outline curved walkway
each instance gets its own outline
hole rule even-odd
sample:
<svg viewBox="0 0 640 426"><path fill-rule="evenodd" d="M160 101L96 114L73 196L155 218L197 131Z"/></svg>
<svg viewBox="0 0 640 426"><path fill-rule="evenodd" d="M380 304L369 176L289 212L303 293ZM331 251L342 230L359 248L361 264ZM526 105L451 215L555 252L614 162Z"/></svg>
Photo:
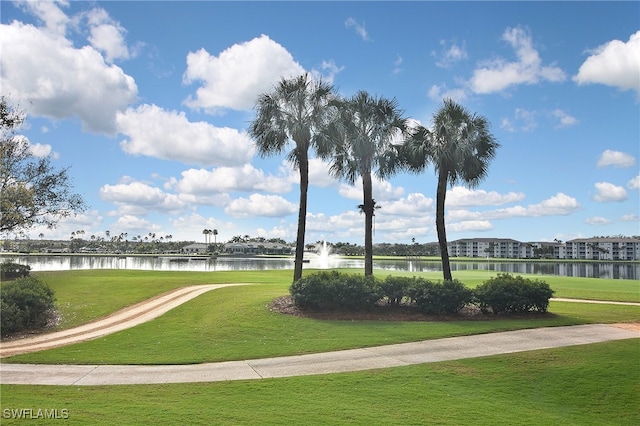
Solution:
<svg viewBox="0 0 640 426"><path fill-rule="evenodd" d="M551 327L439 339L418 342L304 355L240 361L186 365L164 365L150 366L128 365L68 365L0 364L0 384L75 385L101 385L205 382L283 377L356 371L485 356L635 338L640 338L640 326L590 324L577 326ZM122 310L104 319L72 329L46 335L4 343L0 347L1 357L61 346L106 335L150 320L203 293L226 285L200 285L179 289ZM576 301L569 299L555 299L565 301ZM623 303L635 305L639 303Z"/></svg>
<svg viewBox="0 0 640 426"><path fill-rule="evenodd" d="M100 337L133 327L156 318L170 310L208 291L223 287L241 285L245 284L218 284L216 285L197 285L179 288L125 308L106 317L77 327L52 333L43 334L28 338L14 340L0 343L0 358L68 345Z"/></svg>

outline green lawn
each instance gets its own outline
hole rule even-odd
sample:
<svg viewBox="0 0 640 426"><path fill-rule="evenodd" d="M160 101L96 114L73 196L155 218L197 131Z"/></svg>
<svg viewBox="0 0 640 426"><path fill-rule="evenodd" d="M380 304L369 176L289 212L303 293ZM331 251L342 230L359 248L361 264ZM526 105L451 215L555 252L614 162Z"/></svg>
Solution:
<svg viewBox="0 0 640 426"><path fill-rule="evenodd" d="M286 424L493 425L497 424L576 425L640 425L640 339L621 341L353 373L233 382L89 387L0 385L0 413L2 425L25 422L10 419L12 410L29 409L67 410L66 424L111 424L129 425L158 424L275 425ZM554 315L547 319L463 321L417 323L326 321L296 318L270 312L266 307L273 298L287 293L292 271L254 271L205 273L125 271L75 271L36 274L55 289L63 319L62 329L88 321L177 287L195 284L242 282L254 285L213 290L148 323L104 338L68 347L9 358L2 362L127 363L188 363L292 354L530 327L597 322L640 321L640 307L552 302L549 309ZM548 281L559 297L567 297L638 301L638 282L537 276ZM488 277L486 271L461 271L453 275L473 288ZM439 273L412 274L434 279L440 279ZM376 270L377 277L387 274Z"/></svg>
<svg viewBox="0 0 640 426"><path fill-rule="evenodd" d="M270 271L199 273L177 273L129 271L105 271L104 278L97 270L87 272L46 274L42 277L53 286L61 303L73 313L75 305L81 305L86 313L101 310L104 315L118 309L117 304L131 304L173 287L188 284L226 282L257 282L261 284L213 290L171 311L154 321L95 340L56 349L11 357L3 362L107 364L182 364L247 359L327 351L515 329L600 322L606 323L640 321L640 307L550 302L551 317L514 320L510 318L433 322L341 321L324 321L299 318L271 312L266 308L271 300L287 293L291 271ZM460 275L471 287L483 280L476 271ZM601 285L625 289L625 284L611 283L605 280ZM591 292L595 285L587 279L584 286ZM125 294L120 301L113 293ZM573 283L579 294L579 283Z"/></svg>
<svg viewBox="0 0 640 426"><path fill-rule="evenodd" d="M454 361L352 373L247 381L185 384L82 387L2 385L2 411L23 408L69 410L65 424L120 425L166 424L237 425L288 425L292 424L331 425L354 424L389 425L497 425L525 424L546 425L640 425L639 339ZM25 423L3 418L2 425Z"/></svg>

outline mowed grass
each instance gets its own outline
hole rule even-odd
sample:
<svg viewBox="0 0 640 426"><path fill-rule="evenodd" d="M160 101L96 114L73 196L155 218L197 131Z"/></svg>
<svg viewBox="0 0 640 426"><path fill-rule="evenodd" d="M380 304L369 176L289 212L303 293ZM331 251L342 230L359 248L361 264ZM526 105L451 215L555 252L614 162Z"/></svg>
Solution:
<svg viewBox="0 0 640 426"><path fill-rule="evenodd" d="M300 424L319 425L365 424L382 425L493 425L497 424L576 425L640 425L640 410L638 366L640 362L639 339L628 340L454 361L351 373L235 382L90 387L32 386L2 385L2 410L26 408L67 409L69 417L64 424L121 425L161 424L270 425ZM3 419L2 425L25 422Z"/></svg>
<svg viewBox="0 0 640 426"><path fill-rule="evenodd" d="M604 305L552 302L550 306L550 316L521 319L509 318L429 322L333 321L306 319L270 312L268 306L272 299L287 294L291 271L267 271L196 273L180 273L129 271L89 271L76 273L48 274L57 279L42 278L52 285L61 301L66 301L71 309L77 304L92 304L92 311L105 308L99 302L108 299L112 307L104 314L116 311L118 303L125 306L182 285L231 282L260 283L253 285L213 290L167 313L158 319L124 331L87 342L56 349L11 357L2 362L105 364L182 364L258 358L327 351L516 329L600 322L604 323L640 321L640 306ZM474 272L455 275L472 287L486 279L487 275ZM111 293L121 291L129 301L118 301ZM625 290L625 285L603 280L601 286L615 285ZM74 287L81 289L82 297L73 291ZM593 284L587 282L588 292ZM626 286L628 292L633 283Z"/></svg>

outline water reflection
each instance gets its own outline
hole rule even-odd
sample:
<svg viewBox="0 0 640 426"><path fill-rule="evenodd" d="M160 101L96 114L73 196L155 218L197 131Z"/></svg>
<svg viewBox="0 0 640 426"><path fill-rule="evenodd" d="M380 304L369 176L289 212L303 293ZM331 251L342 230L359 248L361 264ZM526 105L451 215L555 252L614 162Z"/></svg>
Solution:
<svg viewBox="0 0 640 426"><path fill-rule="evenodd" d="M130 256L125 257L109 256L36 256L20 255L8 257L3 256L1 260L10 259L18 263L31 265L32 271L47 271L107 269L153 270L158 271L226 271L251 270L280 270L293 269L294 265L293 258L237 258L229 257L209 258L182 258ZM451 262L451 271L471 270L501 272L517 274L537 274L579 277L589 277L611 279L627 279L636 280L640 278L640 264L605 262L507 262L480 261L476 262ZM424 272L441 270L441 262L397 259L398 260L374 260L374 269L392 271ZM331 256L327 259L309 255L303 267L311 269L334 268L347 268L364 269L364 260Z"/></svg>

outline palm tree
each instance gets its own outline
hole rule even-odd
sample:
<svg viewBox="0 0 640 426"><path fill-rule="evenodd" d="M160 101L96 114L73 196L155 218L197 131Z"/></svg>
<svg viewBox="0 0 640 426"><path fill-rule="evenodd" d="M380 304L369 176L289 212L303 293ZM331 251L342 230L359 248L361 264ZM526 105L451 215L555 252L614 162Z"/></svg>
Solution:
<svg viewBox="0 0 640 426"><path fill-rule="evenodd" d="M293 141L293 148L286 157L300 172L300 199L298 217L298 225L294 266L294 282L302 276L309 176L309 148L316 148L316 136L324 125L328 102L334 97L332 85L319 80L314 80L306 74L289 79L281 79L272 92L259 95L256 106L256 118L250 123L249 134L254 138L258 153L263 157L282 153L289 142Z"/></svg>
<svg viewBox="0 0 640 426"><path fill-rule="evenodd" d="M453 100L447 99L442 107L435 113L431 130L421 126L416 126L404 143L405 160L410 169L416 172L422 171L428 164L432 164L438 176L436 200L436 226L442 262L444 280L452 280L447 244L444 216L447 185L461 182L469 188L477 187L487 174L490 161L494 157L499 144L489 130L490 125L485 117L472 114Z"/></svg>
<svg viewBox="0 0 640 426"><path fill-rule="evenodd" d="M335 107L333 118L323 133L320 142L320 154L331 161L330 173L336 177L343 178L352 185L359 176L362 180L363 192L363 204L358 206L365 215L365 276L373 275L373 220L377 206L373 198L372 181L373 173L379 178L384 179L394 174L401 164L398 162L397 151L392 142L406 130L407 120L402 116L395 99L391 100L373 97L364 91L360 91L351 98L332 102Z"/></svg>

